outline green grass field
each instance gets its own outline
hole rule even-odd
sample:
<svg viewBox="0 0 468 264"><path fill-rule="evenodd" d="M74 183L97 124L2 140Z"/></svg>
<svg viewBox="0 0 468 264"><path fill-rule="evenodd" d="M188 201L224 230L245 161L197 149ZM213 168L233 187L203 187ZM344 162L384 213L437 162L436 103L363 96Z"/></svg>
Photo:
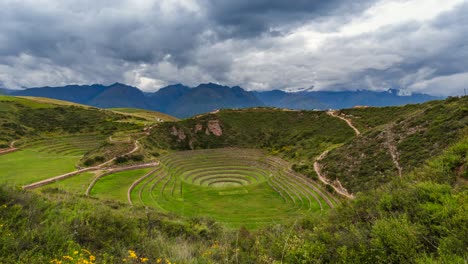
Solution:
<svg viewBox="0 0 468 264"><path fill-rule="evenodd" d="M278 223L292 221L306 215L320 213L336 205L337 201L317 184L303 176L292 172L288 163L279 159L266 156L262 151L245 149L214 149L206 150L176 152L162 157L160 167L120 172L104 176L98 180L90 193L91 196L106 200L115 200L128 204L127 195L130 187L135 182L135 187L131 191L132 204L137 207L151 207L164 212L172 212L186 217L201 216L210 217L230 227L245 226L249 228L256 228L265 224ZM67 189L73 191L77 190L82 191L83 185L90 183L92 176L80 175L78 179L67 179L61 184L68 185ZM60 183L56 183L56 187L60 188Z"/></svg>
<svg viewBox="0 0 468 264"><path fill-rule="evenodd" d="M141 169L128 171L118 172L113 174L107 175L98 180L93 188L90 193L91 196L109 200L115 200L127 203L127 191L130 185L136 180L145 174L152 170L150 167L145 169Z"/></svg>
<svg viewBox="0 0 468 264"><path fill-rule="evenodd" d="M18 185L24 185L66 173L75 170L74 164L82 157L79 155L67 155L42 152L35 148L21 150L5 155L0 156L0 182L2 183Z"/></svg>
<svg viewBox="0 0 468 264"><path fill-rule="evenodd" d="M129 204L127 196L129 191L132 204L137 207L151 207L163 212L171 212L181 216L190 217L210 217L230 227L236 228L242 226L250 228L256 228L266 224L290 222L310 214L319 214L339 203L319 185L307 178L290 170L290 165L283 160L269 156L259 150L228 148L177 152L161 157L161 163L158 167L119 172L104 176L99 179L91 190L90 195L105 200L113 200ZM94 176L84 174L53 185L58 188L65 186L64 190L75 192L83 192L85 185L89 185Z"/></svg>
<svg viewBox="0 0 468 264"><path fill-rule="evenodd" d="M89 172L85 172L63 180L55 182L51 184L40 187L39 190L41 190L51 188L55 188L74 194L80 195L84 195L88 187L96 176L94 173Z"/></svg>
<svg viewBox="0 0 468 264"><path fill-rule="evenodd" d="M94 135L82 135L78 136L73 136L57 137L40 140L23 144L20 150L15 152L0 156L0 182L3 183L18 185L24 185L56 176L76 170L75 166L80 160L83 155L89 150L99 146L105 138L104 136Z"/></svg>

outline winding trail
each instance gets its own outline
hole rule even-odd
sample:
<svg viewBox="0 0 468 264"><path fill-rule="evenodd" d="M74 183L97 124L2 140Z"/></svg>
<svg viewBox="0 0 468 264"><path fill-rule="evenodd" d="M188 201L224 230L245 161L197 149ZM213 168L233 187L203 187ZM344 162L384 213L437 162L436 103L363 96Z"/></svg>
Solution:
<svg viewBox="0 0 468 264"><path fill-rule="evenodd" d="M350 120L346 118L336 114L336 111L327 111L326 113L330 115L331 116L338 118L346 122L354 131L357 136L358 136L362 133L352 124L351 120Z"/></svg>
<svg viewBox="0 0 468 264"><path fill-rule="evenodd" d="M314 165L314 169L320 181L322 181L324 184L329 185L339 194L349 199L353 199L356 197L355 196L347 191L341 184L337 178L334 182L333 182L322 174L319 162L321 160L328 154L329 150L327 150L324 152L315 160Z"/></svg>
<svg viewBox="0 0 468 264"><path fill-rule="evenodd" d="M334 181L332 181L325 176L321 171L320 163L319 162L328 154L330 150L326 150L317 157L313 165L315 171L320 181L322 181L324 184L329 185L339 194L349 199L354 199L355 197L352 193L348 192L342 185L340 181L337 179ZM344 117L337 115L335 111L327 111L326 113L331 116L337 118L338 118L344 121L348 124L348 126L352 128L357 136L358 136L362 133L352 124L351 120L348 119Z"/></svg>
<svg viewBox="0 0 468 264"><path fill-rule="evenodd" d="M144 137L138 138L140 139L135 140L134 144L134 148L128 152L124 154L123 155L123 156L130 155L134 153L140 149L140 145L139 140L143 138ZM117 157L113 157L113 158L95 167L99 167L101 168L115 161Z"/></svg>
<svg viewBox="0 0 468 264"><path fill-rule="evenodd" d="M402 175L403 169L401 166L399 161L400 157L395 140L395 136L391 130L391 127L387 127L384 131L386 137L386 141L385 144L387 147L392 158L392 160L394 164L398 171L398 174L401 179Z"/></svg>
<svg viewBox="0 0 468 264"><path fill-rule="evenodd" d="M18 140L16 140L12 141L9 145L9 148L5 149L0 149L0 155L1 155L13 152L18 150L18 148L15 148L14 145L17 141Z"/></svg>

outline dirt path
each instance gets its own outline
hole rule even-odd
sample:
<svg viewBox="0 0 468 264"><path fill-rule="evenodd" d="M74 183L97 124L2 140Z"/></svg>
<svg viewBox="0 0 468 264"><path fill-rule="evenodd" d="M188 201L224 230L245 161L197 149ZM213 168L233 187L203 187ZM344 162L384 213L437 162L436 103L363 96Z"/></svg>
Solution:
<svg viewBox="0 0 468 264"><path fill-rule="evenodd" d="M322 181L324 184L329 185L339 194L349 199L354 199L355 197L353 194L348 192L341 184L338 179L333 182L332 182L326 177L321 173L321 170L319 162L321 160L328 154L329 150L328 150L324 152L315 160L314 165L314 169L320 181Z"/></svg>
<svg viewBox="0 0 468 264"><path fill-rule="evenodd" d="M326 150L317 158L316 159L313 166L316 173L320 181L322 181L324 184L329 185L339 194L349 199L353 199L356 197L351 193L350 193L342 186L341 182L337 179L333 181L332 181L322 174L320 164L319 162L328 154L330 150ZM361 134L359 130L352 124L351 120L348 119L344 117L337 115L335 111L327 111L326 113L330 115L331 116L338 118L344 121L348 124L348 126L352 128L357 136Z"/></svg>
<svg viewBox="0 0 468 264"><path fill-rule="evenodd" d="M50 178L21 187L26 190L34 189L51 183L68 178L84 172L90 171L94 171L100 169L100 167L98 166L93 166L95 167L90 167L82 169L68 173Z"/></svg>
<svg viewBox="0 0 468 264"><path fill-rule="evenodd" d="M18 150L18 148L15 148L14 145L17 141L18 140L16 140L12 141L9 145L9 148L5 149L0 149L0 155L1 155L13 152Z"/></svg>
<svg viewBox="0 0 468 264"><path fill-rule="evenodd" d="M354 131L356 135L360 135L362 133L352 124L351 120L348 119L344 117L337 115L335 111L327 111L326 113L332 116L340 119L346 122Z"/></svg>
<svg viewBox="0 0 468 264"><path fill-rule="evenodd" d="M397 146L395 139L395 136L391 130L391 127L387 127L384 131L385 132L386 140L385 144L387 147L392 158L392 160L396 168L397 168L399 177L401 178L403 169L400 164L399 161L399 155L400 157L398 150L396 146Z"/></svg>
<svg viewBox="0 0 468 264"><path fill-rule="evenodd" d="M134 144L134 148L128 152L124 154L123 155L123 156L130 155L134 153L140 149L140 145L139 140L142 138L138 138L140 139L135 140ZM115 161L117 157L113 157L113 158L101 164L96 166L101 168Z"/></svg>

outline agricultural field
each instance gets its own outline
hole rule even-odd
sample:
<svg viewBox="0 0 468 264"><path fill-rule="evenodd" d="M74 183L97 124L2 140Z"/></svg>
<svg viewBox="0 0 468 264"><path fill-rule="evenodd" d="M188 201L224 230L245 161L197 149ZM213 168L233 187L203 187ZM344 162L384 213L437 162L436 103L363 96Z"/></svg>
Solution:
<svg viewBox="0 0 468 264"><path fill-rule="evenodd" d="M86 152L99 146L105 140L104 136L92 134L93 135L85 135L57 137L39 140L22 144L21 150L5 155L0 155L0 182L16 185L23 185L60 175L75 170L77 164Z"/></svg>
<svg viewBox="0 0 468 264"><path fill-rule="evenodd" d="M129 203L137 207L150 207L163 212L172 212L178 215L191 217L198 216L210 217L230 227L244 226L254 228L267 224L289 222L310 214L319 214L337 205L338 201L320 186L302 175L296 173L289 169L290 165L286 162L276 157L268 156L261 150L227 148L221 149L186 151L174 152L161 158L159 167L120 172L104 176L97 181L89 194L93 197Z"/></svg>

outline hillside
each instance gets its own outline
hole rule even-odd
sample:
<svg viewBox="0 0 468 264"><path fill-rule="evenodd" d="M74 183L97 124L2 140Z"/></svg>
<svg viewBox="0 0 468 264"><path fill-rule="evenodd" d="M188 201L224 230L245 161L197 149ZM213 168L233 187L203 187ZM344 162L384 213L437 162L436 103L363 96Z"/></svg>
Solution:
<svg viewBox="0 0 468 264"><path fill-rule="evenodd" d="M352 192L358 192L373 189L399 175L405 174L422 165L424 161L441 153L442 151L468 133L468 97L464 97L431 102L420 105L409 105L404 107L351 109L340 111L339 114L350 119L357 126L366 132L340 147L332 150L321 162L323 172L331 179L337 179Z"/></svg>
<svg viewBox="0 0 468 264"><path fill-rule="evenodd" d="M326 150L331 150L320 162L322 172L332 181L337 180L352 193L372 189L388 181L396 175L409 172L418 167L426 160L439 154L447 147L461 137L468 127L467 98L463 97L431 102L419 105L409 105L397 107L372 108L372 107L338 110L337 115L349 120L363 133L353 139L353 132L345 122L324 112L306 111L287 111L270 108L258 108L243 110L222 110L218 112L198 116L175 123L166 123L157 127L146 141L149 147L164 149L192 149L226 147L254 147L266 149L272 153L278 154L294 163L294 169L316 179L316 174L312 165L315 159Z"/></svg>
<svg viewBox="0 0 468 264"><path fill-rule="evenodd" d="M175 123L168 122L161 124L153 129L151 135L146 141L149 146L165 149L169 148L181 150L207 148L231 147L264 148L275 154L280 153L291 159L312 159L323 150L332 145L342 143L353 137L353 131L345 123L322 112L308 111L288 111L271 108L253 108L242 110L222 110L218 112L198 116Z"/></svg>
<svg viewBox="0 0 468 264"><path fill-rule="evenodd" d="M53 100L45 99L25 98L6 96L0 96L0 110L2 114L0 118L0 144L4 147L8 146L9 142L23 138L36 137L47 134L56 133L68 134L89 133L111 134L119 130L138 129L139 126L126 122L119 122L126 119L126 116L117 114L107 111L79 106L65 102L57 102Z"/></svg>
<svg viewBox="0 0 468 264"><path fill-rule="evenodd" d="M143 118L148 121L154 122L159 120L166 121L177 121L178 119L172 116L165 114L159 112L142 109L136 108L109 108L111 111L122 114L129 115L141 118Z"/></svg>

